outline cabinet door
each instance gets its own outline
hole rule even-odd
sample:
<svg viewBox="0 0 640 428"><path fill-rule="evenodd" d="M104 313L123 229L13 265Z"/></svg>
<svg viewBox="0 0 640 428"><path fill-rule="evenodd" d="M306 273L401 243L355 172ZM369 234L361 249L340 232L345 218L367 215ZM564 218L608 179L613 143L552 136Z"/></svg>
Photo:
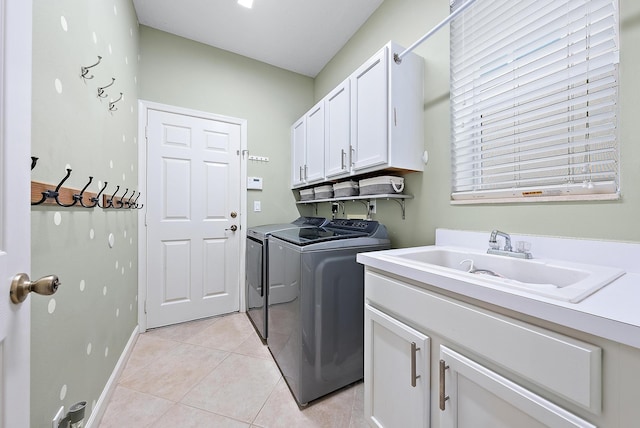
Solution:
<svg viewBox="0 0 640 428"><path fill-rule="evenodd" d="M349 174L351 158L350 147L350 85L348 79L326 96L325 107L325 169L327 178L335 178Z"/></svg>
<svg viewBox="0 0 640 428"><path fill-rule="evenodd" d="M595 427L595 426L507 379L445 346L440 346L440 355L439 394L435 398L440 406L440 428L466 427L471 428L483 427L500 428L586 427Z"/></svg>
<svg viewBox="0 0 640 428"><path fill-rule="evenodd" d="M365 384L365 419L374 426L394 428L395 427L428 427L430 410L430 373L429 369L430 341L428 337L390 316L368 305L365 305Z"/></svg>
<svg viewBox="0 0 640 428"><path fill-rule="evenodd" d="M305 162L306 127L306 122L304 117L295 122L292 128L291 134L292 154L292 187L298 186L304 184Z"/></svg>
<svg viewBox="0 0 640 428"><path fill-rule="evenodd" d="M309 111L306 116L307 123L305 167L305 180L307 184L324 181L324 163L325 141L325 132L324 103L320 102Z"/></svg>
<svg viewBox="0 0 640 428"><path fill-rule="evenodd" d="M351 78L352 101L351 105L352 123L352 134L351 141L354 151L353 167L355 171L378 165L388 163L388 49L386 46L356 71Z"/></svg>

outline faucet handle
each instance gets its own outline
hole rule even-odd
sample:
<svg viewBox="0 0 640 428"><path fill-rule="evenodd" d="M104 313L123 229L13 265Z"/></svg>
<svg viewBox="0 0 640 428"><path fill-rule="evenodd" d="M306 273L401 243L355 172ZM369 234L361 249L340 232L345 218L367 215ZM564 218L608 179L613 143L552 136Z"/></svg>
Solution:
<svg viewBox="0 0 640 428"><path fill-rule="evenodd" d="M526 241L517 241L516 244L516 251L522 253L526 253L530 252L531 248L531 243Z"/></svg>

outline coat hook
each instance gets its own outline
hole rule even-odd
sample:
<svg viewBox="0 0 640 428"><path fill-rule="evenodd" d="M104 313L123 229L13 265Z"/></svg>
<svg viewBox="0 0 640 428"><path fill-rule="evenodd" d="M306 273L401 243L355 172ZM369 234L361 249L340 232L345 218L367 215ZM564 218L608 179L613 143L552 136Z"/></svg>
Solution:
<svg viewBox="0 0 640 428"><path fill-rule="evenodd" d="M132 207L136 209L140 209L141 207L142 206L138 207L137 201L141 195L140 191L135 199L134 199L132 203Z"/></svg>
<svg viewBox="0 0 640 428"><path fill-rule="evenodd" d="M128 200L124 203L127 208L132 208L133 206L132 202L131 202L136 193L136 191L134 190Z"/></svg>
<svg viewBox="0 0 640 428"><path fill-rule="evenodd" d="M114 206L113 201L116 195L119 190L120 186L118 184L115 191L111 197L106 200L106 206L102 207L103 208L109 208Z"/></svg>
<svg viewBox="0 0 640 428"><path fill-rule="evenodd" d="M85 191L92 182L93 178L92 176L89 176L89 180L88 182L83 188L79 194L74 194L74 199L77 199L83 207L87 208L91 208L95 207L95 203L92 205L86 205L83 200L83 196Z"/></svg>
<svg viewBox="0 0 640 428"><path fill-rule="evenodd" d="M34 169L39 158L37 157L33 157L32 155L31 160L31 170L33 170Z"/></svg>
<svg viewBox="0 0 640 428"><path fill-rule="evenodd" d="M108 95L104 93L106 92L103 90L111 86L115 83L115 78L112 77L112 79L111 83L107 85L102 87L98 87L97 92L99 98L106 98L107 96Z"/></svg>
<svg viewBox="0 0 640 428"><path fill-rule="evenodd" d="M59 191L63 183L68 179L71 174L72 170L68 168L66 169L67 173L66 175L58 185L55 190L55 195L54 197L56 202L59 206L66 207L71 207L77 204L78 200L74 194L73 201L72 203L66 204L60 202L59 197Z"/></svg>
<svg viewBox="0 0 640 428"><path fill-rule="evenodd" d="M59 202L58 198L60 189L64 182L68 179L71 174L72 170L67 168L67 173L64 178L60 181L55 190L47 190L41 193L42 197L39 201L35 202L31 202L31 206L39 205L45 202L46 199L51 198L55 199L59 205L66 206ZM68 206L75 205L75 201L74 203Z"/></svg>
<svg viewBox="0 0 640 428"><path fill-rule="evenodd" d="M101 61L102 57L98 55L98 60L96 63L89 66L81 66L81 77L84 79L93 79L94 75L88 76L89 70L89 69L94 67L98 65Z"/></svg>
<svg viewBox="0 0 640 428"><path fill-rule="evenodd" d="M114 100L109 103L109 111L117 111L117 109L115 106L116 103L120 101L123 97L123 93L121 92L120 92L120 96L118 99Z"/></svg>
<svg viewBox="0 0 640 428"><path fill-rule="evenodd" d="M120 206L116 207L116 208L120 209L124 207L125 203L123 202L129 190L130 189L126 188L124 193L116 203L116 204Z"/></svg>
<svg viewBox="0 0 640 428"><path fill-rule="evenodd" d="M108 182L105 182L103 186L100 190L96 196L90 199L91 202L94 202L94 205L89 207L90 208L92 208L96 206L96 205L101 208L106 208L100 204L100 197L103 192L106 188L108 184Z"/></svg>

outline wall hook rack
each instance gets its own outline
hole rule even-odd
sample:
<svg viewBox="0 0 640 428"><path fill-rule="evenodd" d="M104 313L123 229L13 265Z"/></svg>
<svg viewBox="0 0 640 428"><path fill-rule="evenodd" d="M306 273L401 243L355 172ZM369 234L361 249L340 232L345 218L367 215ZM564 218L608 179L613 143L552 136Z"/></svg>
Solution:
<svg viewBox="0 0 640 428"><path fill-rule="evenodd" d="M117 109L115 106L115 104L121 100L122 100L123 96L123 94L124 93L120 92L120 96L118 99L114 100L109 103L109 111L117 111Z"/></svg>
<svg viewBox="0 0 640 428"><path fill-rule="evenodd" d="M31 169L32 171L35 167L39 158L37 157L33 157L32 155L31 160Z"/></svg>
<svg viewBox="0 0 640 428"><path fill-rule="evenodd" d="M88 180L82 189L78 190L62 186L70 177L73 169L67 168L65 175L55 187L55 190L51 190L54 185L33 181L31 183L31 206L39 205L60 206L66 208L76 206L86 208L91 208L98 207L104 209L112 208L117 209L141 209L145 205L137 202L141 195L140 192L126 188L122 196L116 196L120 190L120 186L116 186L115 192L111 195L104 193L109 183L105 181L98 193L92 192L87 190L93 181L94 176L89 176ZM34 168L38 158L32 156L32 169Z"/></svg>
<svg viewBox="0 0 640 428"><path fill-rule="evenodd" d="M105 92L104 90L114 84L116 79L112 77L112 79L111 83L105 86L97 88L97 94L99 98L105 98L108 96Z"/></svg>
<svg viewBox="0 0 640 428"><path fill-rule="evenodd" d="M97 62L89 66L81 66L81 77L86 80L91 79L95 78L94 77L93 75L88 75L90 69L96 66L101 63L102 58L101 56L97 56L98 60Z"/></svg>

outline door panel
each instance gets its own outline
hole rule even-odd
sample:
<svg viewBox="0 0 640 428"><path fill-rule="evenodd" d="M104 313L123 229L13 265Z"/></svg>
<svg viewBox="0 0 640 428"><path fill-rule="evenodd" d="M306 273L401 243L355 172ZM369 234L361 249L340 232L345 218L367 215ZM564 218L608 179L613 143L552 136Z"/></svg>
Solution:
<svg viewBox="0 0 640 428"><path fill-rule="evenodd" d="M240 233L230 229L239 224L239 219L230 218L231 212L240 212L240 125L218 120L149 109L147 120L147 188L150 196L147 202L147 327L154 327L232 312L239 310L239 287Z"/></svg>
<svg viewBox="0 0 640 428"><path fill-rule="evenodd" d="M12 277L18 273L30 271L30 172L29 168L31 119L31 53L32 7L30 1L16 0L0 0L0 304L0 428L28 427L30 416L30 396L29 381L30 359L30 297L18 304L11 303L9 293Z"/></svg>

